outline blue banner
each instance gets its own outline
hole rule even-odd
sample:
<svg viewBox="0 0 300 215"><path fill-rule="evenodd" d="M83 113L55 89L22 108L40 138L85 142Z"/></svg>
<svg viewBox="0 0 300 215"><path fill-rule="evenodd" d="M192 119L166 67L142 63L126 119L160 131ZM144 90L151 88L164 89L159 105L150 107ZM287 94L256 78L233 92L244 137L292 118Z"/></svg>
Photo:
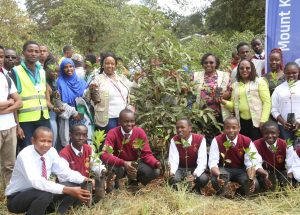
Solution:
<svg viewBox="0 0 300 215"><path fill-rule="evenodd" d="M266 65L267 71L269 66L268 61L268 56L270 52L273 48L280 48L283 52L283 58L284 64L291 61L300 60L300 0L266 0L266 19L265 23L266 39L266 57L267 61Z"/></svg>

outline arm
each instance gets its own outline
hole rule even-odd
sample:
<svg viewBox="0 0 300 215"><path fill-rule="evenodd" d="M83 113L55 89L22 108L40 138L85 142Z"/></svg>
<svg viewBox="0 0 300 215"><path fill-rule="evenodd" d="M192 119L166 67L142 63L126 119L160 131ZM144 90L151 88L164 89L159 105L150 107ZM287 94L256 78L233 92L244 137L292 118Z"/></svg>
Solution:
<svg viewBox="0 0 300 215"><path fill-rule="evenodd" d="M273 93L271 98L272 100L272 106L271 113L273 117L277 120L283 125L285 120L281 117L281 114L279 109L280 105L280 99L278 93L278 88L275 88L274 92Z"/></svg>
<svg viewBox="0 0 300 215"><path fill-rule="evenodd" d="M197 167L194 172L193 175L197 177L200 177L203 172L205 171L207 164L207 154L206 139L203 137L201 144L198 150Z"/></svg>
<svg viewBox="0 0 300 215"><path fill-rule="evenodd" d="M259 89L258 87L259 95L263 105L262 106L262 113L260 121L262 123L266 122L269 118L271 109L271 101L269 89L267 82L266 83L265 79L262 79L259 84Z"/></svg>
<svg viewBox="0 0 300 215"><path fill-rule="evenodd" d="M210 148L209 156L209 160L208 164L211 171L212 175L218 176L220 174L218 166L220 157L219 152L219 150L216 139L214 138L212 141Z"/></svg>
<svg viewBox="0 0 300 215"><path fill-rule="evenodd" d="M12 113L22 107L22 102L20 96L19 97L18 93L13 93L9 95L12 97L10 98L14 100L14 104L10 106L5 109L0 111L0 114L5 114Z"/></svg>
<svg viewBox="0 0 300 215"><path fill-rule="evenodd" d="M293 146L291 146L287 148L286 151L286 160L285 158L287 172L288 174L292 172L293 158L293 154L295 153L293 149Z"/></svg>
<svg viewBox="0 0 300 215"><path fill-rule="evenodd" d="M255 157L254 160L251 161L249 155L246 153L245 152L244 159L244 165L246 166L246 170L247 169L251 167L255 167L255 171L256 170L260 168L262 168L262 159L255 146L253 142L251 141L249 146L250 150L250 153L255 153Z"/></svg>
<svg viewBox="0 0 300 215"><path fill-rule="evenodd" d="M176 172L178 168L179 162L179 154L173 138L172 137L169 149L169 155L168 160L170 164L170 173L175 175Z"/></svg>
<svg viewBox="0 0 300 215"><path fill-rule="evenodd" d="M112 154L110 154L105 151L101 157L102 161L107 164L111 165L120 166L124 166L125 161ZM115 133L114 134L113 130L112 130L108 132L105 142L105 145L110 146L115 150L116 149L115 144L117 140Z"/></svg>
<svg viewBox="0 0 300 215"><path fill-rule="evenodd" d="M50 95L52 94L52 90L48 83L46 85L46 96L45 94L46 98L47 106L50 110L53 110L54 106L51 102Z"/></svg>

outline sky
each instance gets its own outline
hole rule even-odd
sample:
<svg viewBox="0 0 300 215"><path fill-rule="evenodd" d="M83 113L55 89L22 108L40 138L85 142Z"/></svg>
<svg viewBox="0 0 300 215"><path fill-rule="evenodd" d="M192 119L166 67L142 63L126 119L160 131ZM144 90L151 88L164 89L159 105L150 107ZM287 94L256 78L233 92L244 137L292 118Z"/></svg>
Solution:
<svg viewBox="0 0 300 215"><path fill-rule="evenodd" d="M185 3L184 6L180 4L176 3L176 0L157 0L158 4L164 9L170 9L175 11L181 15L189 15L198 10L208 5L209 0L184 0ZM130 3L133 4L140 4L141 0L131 0Z"/></svg>
<svg viewBox="0 0 300 215"><path fill-rule="evenodd" d="M207 0L183 0L186 2L184 6L180 5L181 4L176 3L176 0L157 0L158 4L164 9L170 9L175 11L181 15L189 15L198 10L202 8L208 4L207 2L210 2ZM25 10L25 0L16 0L22 9ZM140 4L141 2L141 0L131 0L130 3L131 4Z"/></svg>

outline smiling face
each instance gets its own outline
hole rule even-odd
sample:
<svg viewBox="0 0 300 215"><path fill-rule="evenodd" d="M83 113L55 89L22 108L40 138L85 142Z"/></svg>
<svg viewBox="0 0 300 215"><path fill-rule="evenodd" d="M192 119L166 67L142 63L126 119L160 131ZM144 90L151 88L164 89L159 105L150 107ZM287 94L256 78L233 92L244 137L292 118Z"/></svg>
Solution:
<svg viewBox="0 0 300 215"><path fill-rule="evenodd" d="M177 121L176 125L176 129L177 133L180 137L181 138L182 138L186 140L190 137L192 130L192 126L190 126L186 120L181 120Z"/></svg>
<svg viewBox="0 0 300 215"><path fill-rule="evenodd" d="M52 133L48 131L42 130L40 132L36 134L36 136L31 138L31 141L34 146L35 149L41 156L47 153L52 146Z"/></svg>
<svg viewBox="0 0 300 215"><path fill-rule="evenodd" d="M28 44L26 48L24 52L23 50L24 59L25 57L25 62L30 63L28 64L33 64L37 62L39 58L40 54L40 50L38 45L34 44Z"/></svg>
<svg viewBox="0 0 300 215"><path fill-rule="evenodd" d="M224 121L224 132L230 140L234 140L235 138L238 134L240 130L239 121L238 123L237 119L231 118L233 119L228 119Z"/></svg>
<svg viewBox="0 0 300 215"><path fill-rule="evenodd" d="M72 64L66 64L64 67L64 74L68 76L72 76L74 73L74 66L73 68Z"/></svg>
<svg viewBox="0 0 300 215"><path fill-rule="evenodd" d="M281 57L280 53L273 52L275 53L271 53L269 58L269 62L271 70L272 71L276 71L276 72L280 70L281 61Z"/></svg>
<svg viewBox="0 0 300 215"><path fill-rule="evenodd" d="M73 145L76 149L80 151L83 145L83 144L87 143L88 130L87 130L86 126L81 125L77 125L72 131L70 134L70 139Z"/></svg>
<svg viewBox="0 0 300 215"><path fill-rule="evenodd" d="M265 127L262 131L262 135L265 141L270 145L274 144L279 136L279 129L275 126L269 126Z"/></svg>
<svg viewBox="0 0 300 215"><path fill-rule="evenodd" d="M285 77L287 81L294 81L292 80L296 81L298 80L299 72L299 68L295 65L289 65L288 67L287 65L284 71Z"/></svg>
<svg viewBox="0 0 300 215"><path fill-rule="evenodd" d="M106 75L109 76L113 75L116 69L116 62L114 58L110 56L109 56L105 58L103 64L103 68Z"/></svg>
<svg viewBox="0 0 300 215"><path fill-rule="evenodd" d="M214 56L211 55L209 56L204 60L203 65L202 64L204 71L205 69L205 72L209 73L217 71L216 70L216 60Z"/></svg>
<svg viewBox="0 0 300 215"><path fill-rule="evenodd" d="M249 62L247 61L241 61L239 65L239 71L240 77L244 80L249 80L251 71L251 66Z"/></svg>
<svg viewBox="0 0 300 215"><path fill-rule="evenodd" d="M134 113L130 112L124 112L120 114L119 121L120 126L122 127L126 134L127 133L128 133L134 128L135 124L135 118Z"/></svg>

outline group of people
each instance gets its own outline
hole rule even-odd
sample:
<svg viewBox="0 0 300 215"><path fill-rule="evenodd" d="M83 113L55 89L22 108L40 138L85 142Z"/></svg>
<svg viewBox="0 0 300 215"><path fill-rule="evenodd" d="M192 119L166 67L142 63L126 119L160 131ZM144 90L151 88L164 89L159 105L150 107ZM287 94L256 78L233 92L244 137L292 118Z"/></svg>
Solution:
<svg viewBox="0 0 300 215"><path fill-rule="evenodd" d="M6 192L8 210L15 213L40 214L53 210L53 203L59 202L58 213L65 213L70 206L88 201L92 194L79 186L84 182L93 181L88 172L93 171L100 175L105 175L109 172L114 172L112 187L106 191L119 187L120 179L127 176L129 184L133 185L139 182L145 185L160 175L163 164L153 155L145 130L135 125L135 114L129 99L131 89L139 87L139 75L130 80L121 72L117 72L118 59L114 53L107 52L100 56L100 68L95 67L97 60L96 55L86 54L85 61L81 55L74 54L71 46L63 47L64 56L58 60L49 52L47 47L28 40L23 47L23 59L19 63L15 49L0 47L0 79L2 87L0 101L0 146L2 174L7 185ZM217 121L224 124L224 130L220 133L213 134L211 138L192 132L192 122L186 118L178 119L176 126L177 133L170 141L168 161L169 174L169 183L175 187L181 181L185 179L195 185L191 188L198 192L211 180L212 185L218 195L224 194L226 185L230 180L241 185L237 192L242 195L269 189L274 189L278 180L280 187L300 180L300 149L297 148L296 133L299 127L299 103L300 99L299 82L299 65L291 61L284 66L281 49L273 49L269 55L270 71L265 71L265 58L262 41L256 38L250 42L255 55L251 55L250 44L242 42L238 44L230 72L218 71L220 64L218 57L211 53L204 54L200 61L203 71L194 73L193 81L196 85L196 102L205 101L205 106L213 109ZM103 145L103 152L99 158L103 163L98 161L94 166L86 165L95 153L90 145L94 130L102 130L107 134ZM58 183L49 180L52 173L56 176ZM20 152L16 160L16 151Z"/></svg>

